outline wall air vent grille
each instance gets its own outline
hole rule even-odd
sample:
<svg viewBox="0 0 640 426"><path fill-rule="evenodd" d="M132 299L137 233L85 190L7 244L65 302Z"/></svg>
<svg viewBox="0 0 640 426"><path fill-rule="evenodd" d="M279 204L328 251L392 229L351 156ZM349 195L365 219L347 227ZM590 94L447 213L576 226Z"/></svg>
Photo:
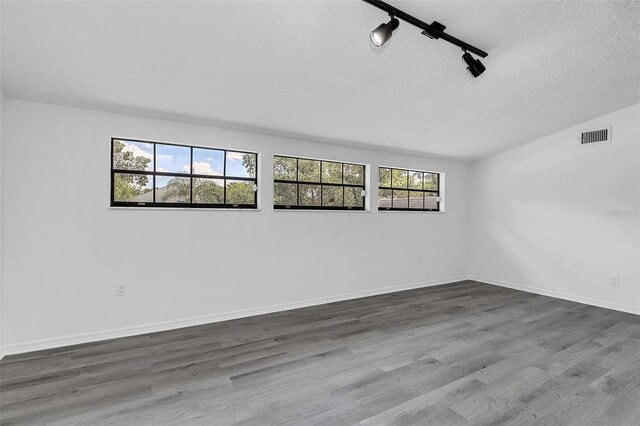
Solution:
<svg viewBox="0 0 640 426"><path fill-rule="evenodd" d="M608 128L604 128L587 131L581 133L581 144L584 145L598 143L603 143L611 141L611 127Z"/></svg>

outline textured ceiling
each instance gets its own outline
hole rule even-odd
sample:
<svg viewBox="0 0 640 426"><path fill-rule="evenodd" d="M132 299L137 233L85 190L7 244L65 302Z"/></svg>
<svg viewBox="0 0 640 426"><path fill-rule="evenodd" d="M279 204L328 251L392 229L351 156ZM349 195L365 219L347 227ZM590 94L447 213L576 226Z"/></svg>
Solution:
<svg viewBox="0 0 640 426"><path fill-rule="evenodd" d="M435 155L470 161L527 142L594 117L640 101L640 2L472 2L388 1L427 22L436 20L448 26L446 31L488 52L486 73L474 80L467 75L458 48L445 42L429 40L403 21L389 43L377 51L370 45L369 32L387 18L384 13L360 1L233 1L202 2L92 1L2 2L2 91L9 97L263 131L279 134Z"/></svg>

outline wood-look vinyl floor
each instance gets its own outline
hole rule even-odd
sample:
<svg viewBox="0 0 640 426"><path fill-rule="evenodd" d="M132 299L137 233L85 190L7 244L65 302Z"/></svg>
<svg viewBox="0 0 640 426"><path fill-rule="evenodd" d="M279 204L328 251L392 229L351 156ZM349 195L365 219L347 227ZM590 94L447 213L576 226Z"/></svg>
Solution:
<svg viewBox="0 0 640 426"><path fill-rule="evenodd" d="M468 281L459 283L395 293L188 328L6 357L0 365L1 424L109 425L273 425L416 425L640 425L640 316Z"/></svg>

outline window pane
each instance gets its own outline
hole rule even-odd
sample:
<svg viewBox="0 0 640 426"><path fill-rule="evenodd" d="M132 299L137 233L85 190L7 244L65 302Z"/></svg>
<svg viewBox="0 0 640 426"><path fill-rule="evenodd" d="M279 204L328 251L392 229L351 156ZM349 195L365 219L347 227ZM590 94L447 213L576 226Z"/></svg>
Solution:
<svg viewBox="0 0 640 426"><path fill-rule="evenodd" d="M380 189L379 191L378 200L378 204L379 208L391 208L392 206L392 190L390 189Z"/></svg>
<svg viewBox="0 0 640 426"><path fill-rule="evenodd" d="M408 208L408 191L404 190L393 190L393 208Z"/></svg>
<svg viewBox="0 0 640 426"><path fill-rule="evenodd" d="M407 188L408 181L407 180L407 175L408 175L406 170L392 169L392 184L393 188Z"/></svg>
<svg viewBox="0 0 640 426"><path fill-rule="evenodd" d="M247 172L248 176L252 178L256 178L257 174L257 154L243 153L242 156L243 157L242 162Z"/></svg>
<svg viewBox="0 0 640 426"><path fill-rule="evenodd" d="M138 142L122 140L113 140L113 169L129 170L148 171L153 171L153 144L151 143Z"/></svg>
<svg viewBox="0 0 640 426"><path fill-rule="evenodd" d="M321 186L319 185L300 184L299 188L300 194L300 206L321 206Z"/></svg>
<svg viewBox="0 0 640 426"><path fill-rule="evenodd" d="M350 164L344 164L344 184L360 185L364 185L364 166L360 165Z"/></svg>
<svg viewBox="0 0 640 426"><path fill-rule="evenodd" d="M194 148L193 151L192 173L206 175L217 175L222 176L224 169L224 151L206 149Z"/></svg>
<svg viewBox="0 0 640 426"><path fill-rule="evenodd" d="M343 206L343 187L327 186L323 186L322 203L323 206L332 206L334 207L339 206Z"/></svg>
<svg viewBox="0 0 640 426"><path fill-rule="evenodd" d="M297 204L297 184L281 183L277 183L277 181L274 185L274 205L287 206L285 205L296 206Z"/></svg>
<svg viewBox="0 0 640 426"><path fill-rule="evenodd" d="M189 147L168 145L156 144L156 171L160 172L189 173L191 165L191 151Z"/></svg>
<svg viewBox="0 0 640 426"><path fill-rule="evenodd" d="M287 180L291 180L293 181L297 179L297 158L280 157L276 156L274 158L274 179Z"/></svg>
<svg viewBox="0 0 640 426"><path fill-rule="evenodd" d="M424 189L427 190L432 190L436 191L439 189L438 186L438 174L434 173L425 173L424 176Z"/></svg>
<svg viewBox="0 0 640 426"><path fill-rule="evenodd" d="M414 209L423 209L423 192L419 191L409 191L409 208Z"/></svg>
<svg viewBox="0 0 640 426"><path fill-rule="evenodd" d="M226 204L237 205L243 204L246 205L255 203L255 193L253 190L253 182L226 180Z"/></svg>
<svg viewBox="0 0 640 426"><path fill-rule="evenodd" d="M434 173L381 167L379 170L379 185L378 208L381 210L389 209L432 210L439 210L437 198L439 187L439 173Z"/></svg>
<svg viewBox="0 0 640 426"><path fill-rule="evenodd" d="M299 173L298 178L300 181L313 182L320 182L320 161L316 160L300 159L298 161L298 167Z"/></svg>
<svg viewBox="0 0 640 426"><path fill-rule="evenodd" d="M152 176L122 173L114 173L114 201L127 202L139 202L144 203L153 201L153 188L152 184L153 178Z"/></svg>
<svg viewBox="0 0 640 426"><path fill-rule="evenodd" d="M425 209L437 210L438 209L438 205L437 194L435 193L425 193Z"/></svg>
<svg viewBox="0 0 640 426"><path fill-rule="evenodd" d="M365 182L365 166L355 164L309 159L274 156L274 206L297 207L309 207L321 209L335 207L364 208L364 203L362 192ZM358 187L343 187L343 185L358 185ZM286 180L291 182L277 182Z"/></svg>
<svg viewBox="0 0 640 426"><path fill-rule="evenodd" d="M363 203L362 188L356 187L344 187L344 199L345 199L344 203L345 207L364 207Z"/></svg>
<svg viewBox="0 0 640 426"><path fill-rule="evenodd" d="M230 204L256 208L256 201L254 188L257 180L257 154L237 151L227 151L223 149L207 148L151 142L142 142L118 139L112 139L113 158L112 189L113 205L120 203L136 203L144 205L155 203L173 207L181 207L186 204L202 207L215 204ZM232 175L248 179L240 181L232 178L225 180L224 175L227 167ZM228 189L228 201L224 199ZM143 171L150 175L138 174ZM202 176L196 178L192 174Z"/></svg>
<svg viewBox="0 0 640 426"><path fill-rule="evenodd" d="M227 151L226 156L226 176L237 177L255 177L256 171L256 154L230 151Z"/></svg>
<svg viewBox="0 0 640 426"><path fill-rule="evenodd" d="M423 189L423 173L421 172L416 172L412 171L410 172L409 173L409 189Z"/></svg>
<svg viewBox="0 0 640 426"><path fill-rule="evenodd" d="M155 201L158 203L182 203L190 201L191 183L191 179L184 177L156 176Z"/></svg>
<svg viewBox="0 0 640 426"><path fill-rule="evenodd" d="M328 162L322 162L322 183L333 183L342 184L342 163Z"/></svg>
<svg viewBox="0 0 640 426"><path fill-rule="evenodd" d="M194 178L193 183L193 203L212 204L224 204L224 181L220 179Z"/></svg>
<svg viewBox="0 0 640 426"><path fill-rule="evenodd" d="M386 187L390 188L391 186L391 169L387 168L379 168L379 186L382 187Z"/></svg>

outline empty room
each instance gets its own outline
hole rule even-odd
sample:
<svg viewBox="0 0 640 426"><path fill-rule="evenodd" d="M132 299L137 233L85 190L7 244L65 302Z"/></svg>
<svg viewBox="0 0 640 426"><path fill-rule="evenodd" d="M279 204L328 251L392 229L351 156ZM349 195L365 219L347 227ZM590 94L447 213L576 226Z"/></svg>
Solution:
<svg viewBox="0 0 640 426"><path fill-rule="evenodd" d="M0 0L0 425L329 425L495 425L640 426L640 1L183 0Z"/></svg>

